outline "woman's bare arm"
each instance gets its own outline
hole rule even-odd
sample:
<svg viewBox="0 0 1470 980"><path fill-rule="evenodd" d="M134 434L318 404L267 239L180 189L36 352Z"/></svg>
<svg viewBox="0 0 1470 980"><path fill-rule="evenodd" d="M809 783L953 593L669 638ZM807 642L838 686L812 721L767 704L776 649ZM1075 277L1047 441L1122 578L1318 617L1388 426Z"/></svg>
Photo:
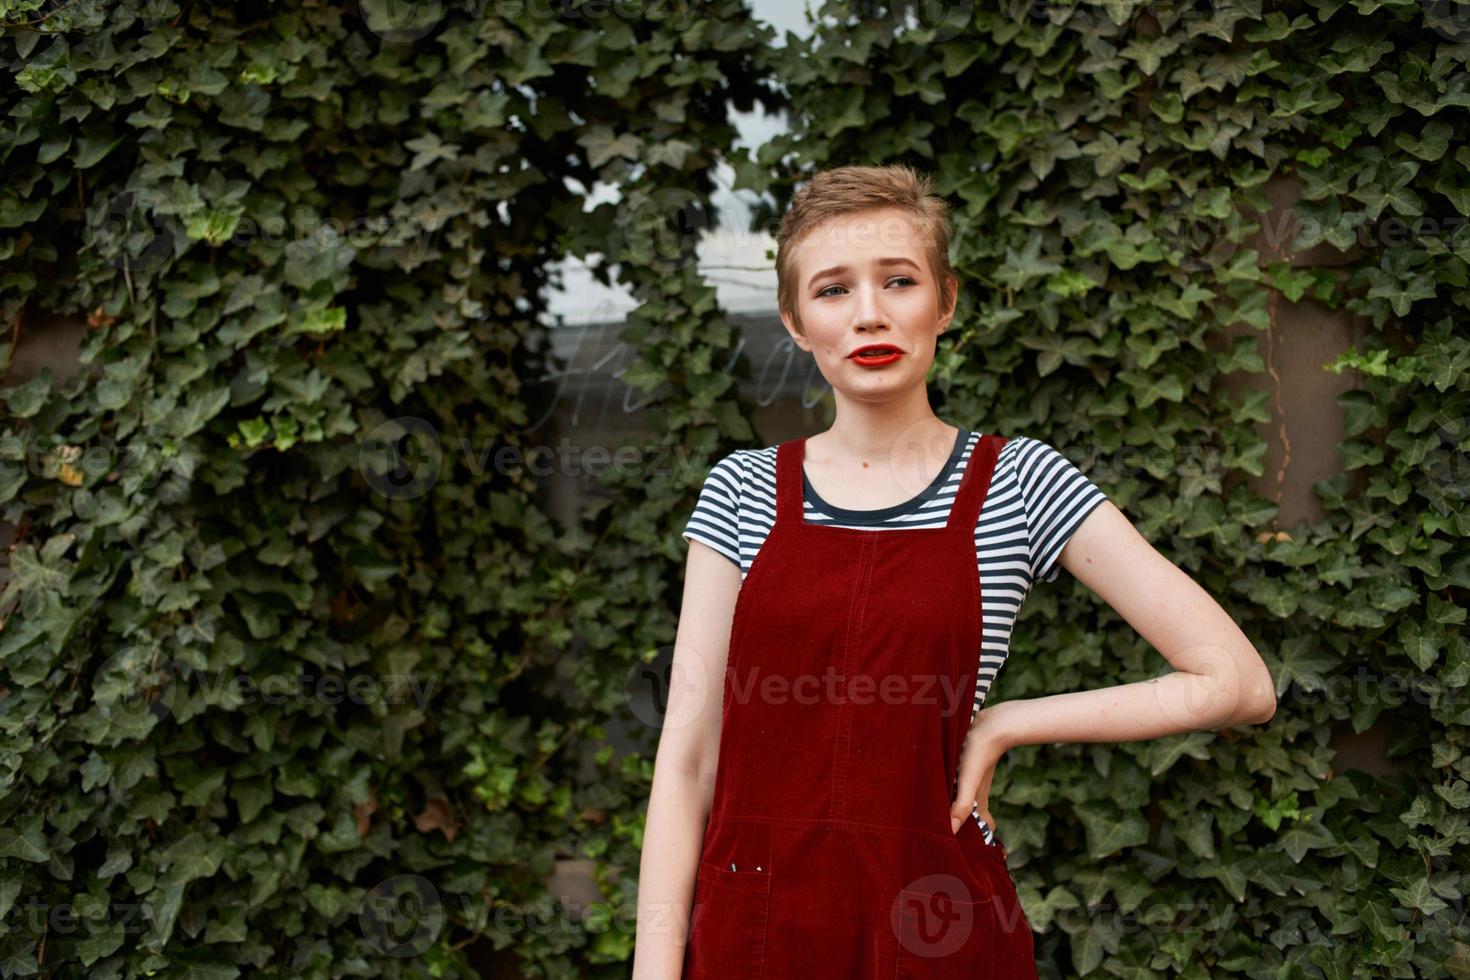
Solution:
<svg viewBox="0 0 1470 980"><path fill-rule="evenodd" d="M981 817L998 831L987 804L995 763L1012 747L1029 744L1132 741L1269 721L1277 707L1273 677L1257 650L1227 613L1198 583L1157 551L1110 501L1103 501L1078 527L1058 557L1062 566L1101 597L1176 669L1161 676L1104 688L1002 702L978 712L969 732L959 765L959 790L952 805L951 824L956 830L978 801Z"/></svg>
<svg viewBox="0 0 1470 980"><path fill-rule="evenodd" d="M1091 513L1069 540L1059 559L1062 566L1101 597L1176 669L1172 672L1147 680L1095 690L1069 693L1017 702L1007 710L1006 732L1012 745L1058 742L1128 741L1266 722L1273 716L1276 703L1273 677L1257 650L1223 608L1186 573L1158 552L1110 501L1104 501Z"/></svg>
<svg viewBox="0 0 1470 980"><path fill-rule="evenodd" d="M712 800L722 717L723 684L735 603L741 586L741 570L727 558L698 541L691 540L671 672L667 709L658 745L641 854L633 980L677 980L681 976L688 919L697 865Z"/></svg>

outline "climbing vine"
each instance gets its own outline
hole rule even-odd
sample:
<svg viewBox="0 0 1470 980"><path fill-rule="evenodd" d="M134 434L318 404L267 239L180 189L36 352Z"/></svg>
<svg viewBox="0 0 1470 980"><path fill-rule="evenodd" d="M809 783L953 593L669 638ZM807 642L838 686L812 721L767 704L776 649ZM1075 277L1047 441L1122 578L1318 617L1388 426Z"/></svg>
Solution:
<svg viewBox="0 0 1470 980"><path fill-rule="evenodd" d="M702 446L750 436L743 418L714 405L728 332L695 267L656 226L668 201L695 215L708 208L713 168L735 138L728 114L772 97L753 67L763 37L739 3L718 0L694 10L621 5L271 3L244 5L0 2L4 181L0 189L0 368L58 332L57 317L85 324L74 374L49 364L0 392L0 516L13 530L0 618L0 976L187 977L480 976L500 950L528 977L619 976L631 952L630 907L647 773L611 752L603 724L618 711L630 665L673 637L668 574L680 504L698 490L657 474L615 509L589 508L582 527L557 526L533 471L493 461L539 448L537 380L556 370L546 337L546 293L560 261L574 255L637 296L640 353L669 383L651 405L666 445ZM548 881L561 859L594 859L605 900L565 912Z"/></svg>
<svg viewBox="0 0 1470 980"><path fill-rule="evenodd" d="M991 793L1046 975L1467 976L1466 588L1470 212L1470 31L1457 4L1430 2L824 3L810 38L775 39L735 0L698 4L273 4L204 10L171 2L0 1L4 183L0 188L0 367L63 318L84 326L75 373L43 368L0 389L0 517L12 530L0 612L0 974L111 977L475 976L495 950L511 950L529 977L624 976L652 755L614 753L605 726L628 713L627 676L674 637L681 528L700 478L670 467L612 471L573 527L552 519L532 472L482 461L537 448L538 379L556 368L542 324L557 261L575 256L640 301L621 334L638 355L623 373L659 442L706 461L755 442L735 334L694 262L693 231L710 225L714 167L726 159L772 221L804 175L833 163L906 161L934 174L953 211L961 307L931 379L948 417L983 430L1037 436L1067 450L1151 540L1223 602L1273 667L1281 705L1268 726L1135 743L1019 747L1007 756ZM1273 395L1228 382L1270 372L1282 305L1307 302L1360 317L1366 339L1322 366L1358 379L1341 398L1343 473L1316 485L1324 519L1287 527L1260 488ZM1028 597L995 697L1027 697L1138 680L1167 665L1086 590L1057 582ZM581 919L559 914L546 876L570 857L592 858L605 899ZM791 133L741 153L729 115L790 102ZM1374 774L1338 764L1341 734L1381 734L1390 766Z"/></svg>

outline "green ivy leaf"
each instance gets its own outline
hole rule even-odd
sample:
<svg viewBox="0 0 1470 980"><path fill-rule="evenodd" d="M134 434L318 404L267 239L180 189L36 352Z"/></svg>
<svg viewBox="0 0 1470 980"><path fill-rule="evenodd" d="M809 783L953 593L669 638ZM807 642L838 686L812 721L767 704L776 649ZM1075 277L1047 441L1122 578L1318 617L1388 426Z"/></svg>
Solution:
<svg viewBox="0 0 1470 980"><path fill-rule="evenodd" d="M1395 145L1411 153L1419 159L1432 162L1441 158L1449 147L1453 131L1450 124L1441 120L1435 120L1426 124L1419 135L1402 132L1395 136Z"/></svg>
<svg viewBox="0 0 1470 980"><path fill-rule="evenodd" d="M39 812L12 818L9 825L0 827L0 857L10 857L34 863L41 863L51 860L51 854L43 828L44 817Z"/></svg>
<svg viewBox="0 0 1470 980"><path fill-rule="evenodd" d="M1093 804L1079 811L1078 816L1086 828L1089 857L1098 861L1127 847L1140 845L1148 842L1148 825L1142 814L1135 811L1119 811L1115 808Z"/></svg>
<svg viewBox="0 0 1470 980"><path fill-rule="evenodd" d="M643 143L635 133L625 132L615 136L610 126L594 126L578 136L577 141L587 150L589 166L600 168L613 159L619 157L631 160L637 160Z"/></svg>
<svg viewBox="0 0 1470 980"><path fill-rule="evenodd" d="M1291 823L1278 839L1282 847L1295 863L1299 864L1309 850L1333 847L1337 842L1329 830L1309 815L1304 819Z"/></svg>
<svg viewBox="0 0 1470 980"><path fill-rule="evenodd" d="M124 940L124 927L122 922L116 921L108 924L97 931L91 933L78 944L77 954L84 966L90 967L98 960L111 955L121 947Z"/></svg>
<svg viewBox="0 0 1470 980"><path fill-rule="evenodd" d="M30 418L35 416L43 406L50 392L53 375L49 366L43 366L38 374L27 382L8 388L0 389L0 398L4 399L11 415L17 418Z"/></svg>

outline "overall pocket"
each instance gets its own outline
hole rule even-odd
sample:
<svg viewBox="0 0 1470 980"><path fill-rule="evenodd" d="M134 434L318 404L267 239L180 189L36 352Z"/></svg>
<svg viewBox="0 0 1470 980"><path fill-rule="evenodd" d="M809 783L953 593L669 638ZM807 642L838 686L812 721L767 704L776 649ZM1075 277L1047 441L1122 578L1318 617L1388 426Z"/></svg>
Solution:
<svg viewBox="0 0 1470 980"><path fill-rule="evenodd" d="M1033 931L1026 916L1007 863L1006 849L998 836L992 844L980 843L971 848L982 856L978 860L989 862L992 869L991 876L995 884L992 911L996 928L996 946L998 960L994 977L998 980L1036 977L1034 939Z"/></svg>
<svg viewBox="0 0 1470 980"><path fill-rule="evenodd" d="M921 887L922 883L901 890L894 914L898 944L894 980L951 980L958 977L990 978L994 966L996 929L991 897L987 894L976 894L952 876L941 874L939 887Z"/></svg>
<svg viewBox="0 0 1470 980"><path fill-rule="evenodd" d="M764 973L771 880L770 870L731 870L714 866L701 859L698 867L683 974L684 980L709 980L713 978L736 977L760 980Z"/></svg>

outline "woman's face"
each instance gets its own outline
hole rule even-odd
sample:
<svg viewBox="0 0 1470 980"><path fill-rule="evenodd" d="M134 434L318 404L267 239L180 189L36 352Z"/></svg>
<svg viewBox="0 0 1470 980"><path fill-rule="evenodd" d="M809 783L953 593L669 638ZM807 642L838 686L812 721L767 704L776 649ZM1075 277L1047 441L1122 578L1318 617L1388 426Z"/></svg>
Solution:
<svg viewBox="0 0 1470 980"><path fill-rule="evenodd" d="M807 234L795 250L796 297L802 330L785 309L780 315L795 343L812 353L824 378L837 390L860 399L886 395L923 384L934 356L936 338L954 317L954 302L945 311L939 308L939 287L930 268L921 234L902 210L883 208L840 216L817 227ZM864 360L853 355L870 345L885 345L898 355Z"/></svg>

